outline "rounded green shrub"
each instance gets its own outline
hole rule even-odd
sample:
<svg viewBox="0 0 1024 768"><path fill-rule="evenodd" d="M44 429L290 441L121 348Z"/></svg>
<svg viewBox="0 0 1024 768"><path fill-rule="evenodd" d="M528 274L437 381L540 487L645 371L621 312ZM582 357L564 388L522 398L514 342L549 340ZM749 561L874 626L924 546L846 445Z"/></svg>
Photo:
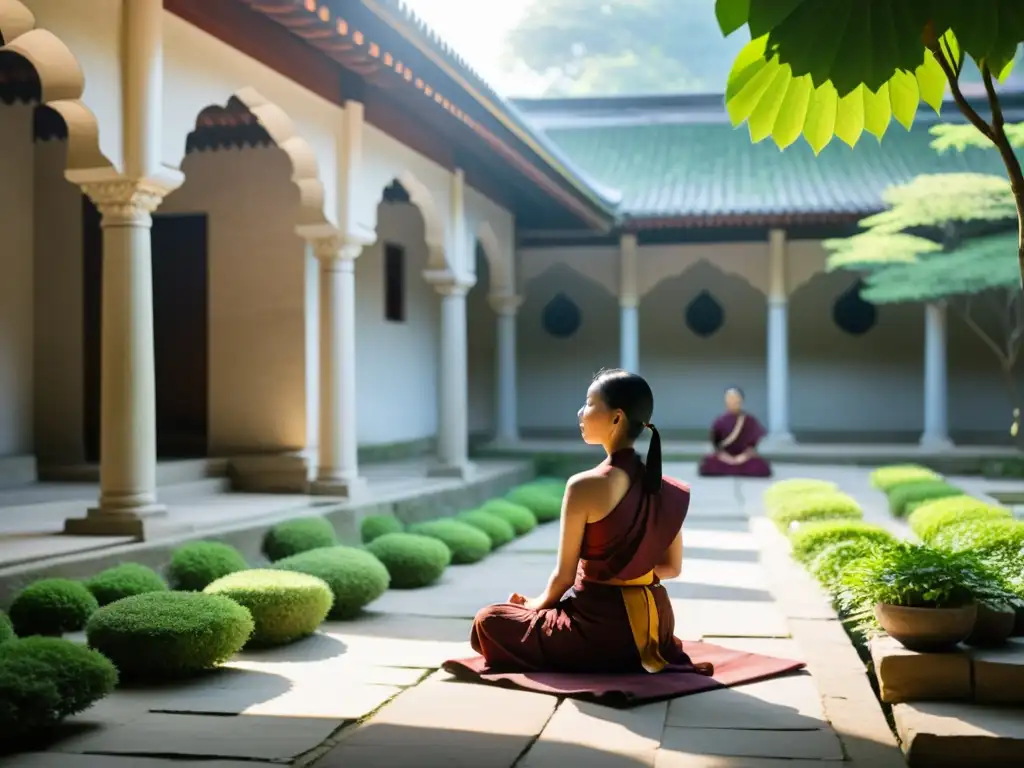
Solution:
<svg viewBox="0 0 1024 768"><path fill-rule="evenodd" d="M367 546L367 550L381 561L390 575L392 588L407 589L425 587L437 581L451 562L451 553L446 545L436 539L426 536L409 533L391 533L377 538Z"/></svg>
<svg viewBox="0 0 1024 768"><path fill-rule="evenodd" d="M235 548L223 543L210 541L200 541L187 544L173 551L168 573L173 589L185 591L200 591L214 581L231 573L246 570L248 566L242 554Z"/></svg>
<svg viewBox="0 0 1024 768"><path fill-rule="evenodd" d="M943 529L952 524L971 521L998 519L1008 519L1012 517L1011 513L1005 508L990 504L970 496L960 495L929 501L918 506L908 517L908 522L913 532L923 541L928 543Z"/></svg>
<svg viewBox="0 0 1024 768"><path fill-rule="evenodd" d="M325 517L304 517L280 523L271 528L264 537L262 548L264 555L272 562L315 549L336 546L338 541L335 529Z"/></svg>
<svg viewBox="0 0 1024 768"><path fill-rule="evenodd" d="M123 676L141 679L157 679L189 676L215 667L226 661L246 644L254 629L253 617L248 609L225 596L195 592L170 591L147 593L128 597L99 609L86 624L87 644L112 660Z"/></svg>
<svg viewBox="0 0 1024 768"><path fill-rule="evenodd" d="M152 592L164 591L168 589L166 582L157 572L143 565L134 563L125 563L105 570L85 582L86 586L101 606L114 602L125 597Z"/></svg>
<svg viewBox="0 0 1024 768"><path fill-rule="evenodd" d="M306 552L275 562L272 568L306 574L319 578L326 582L333 594L334 602L328 616L333 619L348 619L357 615L367 605L378 598L387 590L390 580L388 571L378 559L364 550L343 546L336 546Z"/></svg>
<svg viewBox="0 0 1024 768"><path fill-rule="evenodd" d="M855 540L867 540L875 543L888 544L897 540L890 532L880 526L868 523L861 520L847 520L839 519L806 523L795 529L790 536L793 557L799 562L806 564L812 560L825 548L844 541Z"/></svg>
<svg viewBox="0 0 1024 768"><path fill-rule="evenodd" d="M383 535L402 532L405 529L403 523L395 517L387 515L371 515L362 519L360 530L362 543L366 544Z"/></svg>
<svg viewBox="0 0 1024 768"><path fill-rule="evenodd" d="M766 508L770 508L777 502L786 498L810 493L827 492L838 492L838 487L834 482L823 480L807 478L794 478L774 482L763 494L763 501Z"/></svg>
<svg viewBox="0 0 1024 768"><path fill-rule="evenodd" d="M897 486L909 483L942 480L942 476L929 468L914 464L897 464L878 468L871 473L870 482L873 487L886 493Z"/></svg>
<svg viewBox="0 0 1024 768"><path fill-rule="evenodd" d="M839 582L846 567L857 560L870 555L880 547L887 546L869 538L855 538L840 541L822 548L818 553L807 565L808 570L826 590L834 594L839 590Z"/></svg>
<svg viewBox="0 0 1024 768"><path fill-rule="evenodd" d="M9 615L16 634L22 637L33 635L58 636L66 632L73 632L82 629L89 618L99 607L96 599L83 583L67 579L51 578L32 583L16 596L10 607Z"/></svg>
<svg viewBox="0 0 1024 768"><path fill-rule="evenodd" d="M0 645L16 638L16 635L11 621L7 614L4 611L0 610Z"/></svg>
<svg viewBox="0 0 1024 768"><path fill-rule="evenodd" d="M526 508L533 513L538 523L546 523L560 519L564 488L560 490L550 484L534 483L519 486L511 490L506 497L508 501Z"/></svg>
<svg viewBox="0 0 1024 768"><path fill-rule="evenodd" d="M502 546L514 540L516 535L515 530L509 522L504 519L480 509L474 509L461 512L456 515L456 519L474 527L483 532L490 539L492 550Z"/></svg>
<svg viewBox="0 0 1024 768"><path fill-rule="evenodd" d="M490 538L482 531L466 523L454 519L446 518L423 522L410 526L409 532L430 537L439 540L449 548L452 564L468 564L480 561L490 553L492 546Z"/></svg>
<svg viewBox="0 0 1024 768"><path fill-rule="evenodd" d="M531 481L534 484L549 487L553 492L557 492L560 496L564 493L568 480L562 477L548 476L540 476Z"/></svg>
<svg viewBox="0 0 1024 768"><path fill-rule="evenodd" d="M955 552L970 552L984 559L994 559L1024 562L1024 522L1013 519L992 519L988 520L971 520L955 523L944 527L933 536L930 545Z"/></svg>
<svg viewBox="0 0 1024 768"><path fill-rule="evenodd" d="M903 517L910 513L912 505L923 502L964 495L962 491L942 480L924 480L924 481L902 484L891 488L888 493L889 508L892 515L896 517Z"/></svg>
<svg viewBox="0 0 1024 768"><path fill-rule="evenodd" d="M505 499L493 499L488 501L479 508L483 511L492 514L508 522L513 528L517 536L521 536L533 530L538 524L537 518L529 508Z"/></svg>
<svg viewBox="0 0 1024 768"><path fill-rule="evenodd" d="M265 569L256 569L237 572L221 578L206 587L204 593L224 595L250 610L255 627L248 644L257 647L283 645L312 634L327 617L334 600L330 586L322 579L299 572Z"/></svg>
<svg viewBox="0 0 1024 768"><path fill-rule="evenodd" d="M118 671L108 658L96 651L67 640L45 637L29 637L9 641L0 648L0 732L7 738L17 738L54 725L65 717L83 711L113 691L118 681Z"/></svg>
<svg viewBox="0 0 1024 768"><path fill-rule="evenodd" d="M768 516L782 531L786 532L799 525L815 521L837 519L855 520L863 518L863 512L859 504L849 495L836 491L817 491L778 499L768 511Z"/></svg>

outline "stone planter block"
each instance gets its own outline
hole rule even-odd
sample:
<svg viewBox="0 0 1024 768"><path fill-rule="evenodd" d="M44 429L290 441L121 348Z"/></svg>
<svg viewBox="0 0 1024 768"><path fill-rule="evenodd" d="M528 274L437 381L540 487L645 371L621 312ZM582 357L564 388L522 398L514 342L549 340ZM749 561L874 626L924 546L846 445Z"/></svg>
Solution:
<svg viewBox="0 0 1024 768"><path fill-rule="evenodd" d="M878 681L882 701L892 704L911 701L970 700L972 693L970 657L962 650L946 653L921 653L909 650L887 635L871 640L870 649Z"/></svg>
<svg viewBox="0 0 1024 768"><path fill-rule="evenodd" d="M974 697L979 703L1008 705L1024 705L1024 640L1017 639L998 649L974 650L971 654L974 667Z"/></svg>

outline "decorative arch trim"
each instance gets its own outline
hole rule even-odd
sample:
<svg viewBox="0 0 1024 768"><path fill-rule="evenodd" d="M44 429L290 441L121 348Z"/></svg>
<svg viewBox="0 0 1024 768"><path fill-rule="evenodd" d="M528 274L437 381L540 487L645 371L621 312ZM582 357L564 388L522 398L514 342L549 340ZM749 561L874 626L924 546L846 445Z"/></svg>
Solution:
<svg viewBox="0 0 1024 768"><path fill-rule="evenodd" d="M479 223L476 233L476 237L486 258L490 273L490 292L495 293L511 292L513 288L512 271L512 255L510 250L502 248L500 241L490 223L485 220Z"/></svg>
<svg viewBox="0 0 1024 768"><path fill-rule="evenodd" d="M0 0L0 50L17 54L30 63L38 76L40 87L40 104L50 108L60 116L66 124L68 141L67 170L108 169L113 166L100 150L98 122L94 114L82 101L85 85L84 74L78 60L67 46L53 33L36 27L35 17L25 5L17 0Z"/></svg>

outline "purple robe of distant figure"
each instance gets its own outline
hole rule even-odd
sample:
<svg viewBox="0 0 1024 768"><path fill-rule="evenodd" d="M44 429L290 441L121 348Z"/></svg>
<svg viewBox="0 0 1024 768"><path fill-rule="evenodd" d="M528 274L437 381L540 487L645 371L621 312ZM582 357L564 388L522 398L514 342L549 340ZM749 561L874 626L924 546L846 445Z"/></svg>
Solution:
<svg viewBox="0 0 1024 768"><path fill-rule="evenodd" d="M755 417L742 411L729 411L715 419L709 435L716 450L702 459L698 469L700 476L725 476L770 477L772 473L770 464L756 453L756 447L766 433L763 427Z"/></svg>

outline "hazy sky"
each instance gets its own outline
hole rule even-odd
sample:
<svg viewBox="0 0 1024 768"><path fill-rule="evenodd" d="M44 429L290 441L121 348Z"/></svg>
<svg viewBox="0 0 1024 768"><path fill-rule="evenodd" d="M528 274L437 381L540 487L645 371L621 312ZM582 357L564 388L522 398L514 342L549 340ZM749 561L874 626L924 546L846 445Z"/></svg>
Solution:
<svg viewBox="0 0 1024 768"><path fill-rule="evenodd" d="M517 24L530 0L404 0L405 4L431 27L452 47L491 85L503 95L510 96L539 95L544 86L544 82L530 73L507 74L501 70L500 57L506 32Z"/></svg>

